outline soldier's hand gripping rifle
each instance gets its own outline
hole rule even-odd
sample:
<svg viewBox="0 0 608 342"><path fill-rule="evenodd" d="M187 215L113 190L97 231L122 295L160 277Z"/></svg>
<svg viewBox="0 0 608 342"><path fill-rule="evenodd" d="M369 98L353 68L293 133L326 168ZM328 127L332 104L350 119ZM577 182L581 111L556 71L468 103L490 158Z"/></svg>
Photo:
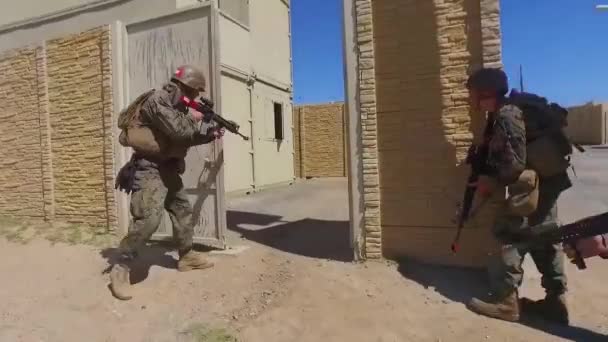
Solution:
<svg viewBox="0 0 608 342"><path fill-rule="evenodd" d="M210 100L201 98L201 102L192 100L184 96L182 100L187 106L203 114L203 119L205 122L214 121L217 125L226 129L232 133L241 136L245 140L249 140L249 137L245 136L241 133L239 131L240 126L235 122L231 120L227 120L220 115L214 112L213 107L214 103Z"/></svg>
<svg viewBox="0 0 608 342"><path fill-rule="evenodd" d="M456 235L451 246L452 253L456 253L459 249L458 245L464 224L476 211L480 209L487 199L480 203L477 207L473 209L473 203L477 187L476 183L478 182L480 175L485 173L487 168L486 164L488 151L487 149L487 145L476 146L474 144L469 150L466 159L466 164L469 164L471 168L471 172L467 180L463 201L460 206L457 225L458 224Z"/></svg>
<svg viewBox="0 0 608 342"><path fill-rule="evenodd" d="M576 245L580 240L608 233L608 212L591 216L562 226L558 229L553 229L542 232L538 232L533 228L527 228L519 234L520 239L516 240L516 244L523 244L529 246L539 244L554 244L561 243L570 247L575 253L574 261L578 269L586 269L586 264L581 254Z"/></svg>

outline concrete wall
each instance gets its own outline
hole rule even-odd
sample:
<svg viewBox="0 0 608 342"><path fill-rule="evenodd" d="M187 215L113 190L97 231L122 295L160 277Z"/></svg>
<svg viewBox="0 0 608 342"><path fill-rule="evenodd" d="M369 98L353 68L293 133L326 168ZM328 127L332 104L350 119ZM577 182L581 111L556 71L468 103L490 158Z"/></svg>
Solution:
<svg viewBox="0 0 608 342"><path fill-rule="evenodd" d="M222 67L222 89L225 95L222 102L224 115L238 122L243 133L251 138L251 142L245 142L239 137L227 135L225 142L226 191L232 193L246 193L271 186L292 182L294 178L293 155L291 54L290 29L290 9L287 3L281 0L249 2L249 22L242 19L242 5L234 7L226 6L220 21L220 56ZM274 102L283 104L283 139L274 139Z"/></svg>
<svg viewBox="0 0 608 342"><path fill-rule="evenodd" d="M344 109L344 103L332 103L328 104L307 105L297 106L294 111L294 167L298 178L315 177L347 177L346 156L346 125Z"/></svg>
<svg viewBox="0 0 608 342"><path fill-rule="evenodd" d="M291 42L290 19L290 6L284 1L278 0L250 1L250 23L252 39L251 43L256 52L252 55L253 59L253 70L257 76L280 84L284 86L292 87L291 64Z"/></svg>
<svg viewBox="0 0 608 342"><path fill-rule="evenodd" d="M598 145L607 143L606 134L607 128L608 105L589 103L587 104L568 108L568 124L566 131L570 138L575 142L581 144Z"/></svg>
<svg viewBox="0 0 608 342"><path fill-rule="evenodd" d="M251 141L244 141L241 137L228 133L224 137L224 159L225 191L231 193L238 191L251 191L254 183L253 166L253 146ZM246 82L240 79L224 74L221 80L222 94L230 94L230 97L224 97L222 103L222 111L226 117L237 122L240 126L240 132L251 138L251 95Z"/></svg>
<svg viewBox="0 0 608 342"><path fill-rule="evenodd" d="M256 188L262 188L294 182L292 119L292 104L291 93L276 88L257 81L253 86L252 95L254 146L254 171ZM283 104L283 123L284 139L278 140L274 138L274 112L273 107L275 102Z"/></svg>
<svg viewBox="0 0 608 342"><path fill-rule="evenodd" d="M452 257L449 246L455 230L452 220L456 203L460 201L469 168L464 163L465 153L471 143L480 137L484 119L469 111L464 83L469 73L482 65L501 66L499 11L498 0L415 0L356 0L353 14L356 19L356 43L358 71L358 111L361 135L361 182L364 247L364 255L369 258L384 256L392 258L411 257L439 263L481 266L486 262L488 253L494 253L496 246L488 230L499 198L495 198L463 232L462 252Z"/></svg>
<svg viewBox="0 0 608 342"><path fill-rule="evenodd" d="M0 13L0 27L11 23L40 16L59 11L68 9L77 6L98 2L100 0L54 0L50 1L28 0L17 1L11 2L10 6L3 6L3 10Z"/></svg>
<svg viewBox="0 0 608 342"><path fill-rule="evenodd" d="M103 1L99 0L94 2L104 4L72 12L40 22L33 23L18 27L6 28L0 32L0 51L21 47L30 44L38 43L43 40L61 37L102 25L107 25L119 21L126 25L139 22L164 15L173 12L178 8L192 4L193 0L172 1L168 0L111 0ZM38 6L39 1L28 0L23 3L24 8L28 6L33 7ZM55 3L55 1L43 1L47 3ZM57 9L64 9L61 5ZM59 0L60 2L70 0ZM22 6L20 1L18 6Z"/></svg>
<svg viewBox="0 0 608 342"><path fill-rule="evenodd" d="M113 185L113 137L111 133L112 118L111 59L109 26L104 26L77 34L46 41L39 45L9 52L0 58L0 66L3 77L7 77L7 82L2 83L0 102L3 118L0 122L3 139L0 149L2 160L0 171L0 213L20 217L30 217L71 222L106 228L116 223L116 211Z"/></svg>
<svg viewBox="0 0 608 342"><path fill-rule="evenodd" d="M247 26L249 25L250 11L250 0L218 0L218 6L221 11L227 14L239 22Z"/></svg>
<svg viewBox="0 0 608 342"><path fill-rule="evenodd" d="M238 22L233 20L225 15L221 15L219 23L220 34L227 39L220 39L221 63L243 74L242 76L247 77L251 72L253 63L252 48L251 33L249 28L242 25Z"/></svg>

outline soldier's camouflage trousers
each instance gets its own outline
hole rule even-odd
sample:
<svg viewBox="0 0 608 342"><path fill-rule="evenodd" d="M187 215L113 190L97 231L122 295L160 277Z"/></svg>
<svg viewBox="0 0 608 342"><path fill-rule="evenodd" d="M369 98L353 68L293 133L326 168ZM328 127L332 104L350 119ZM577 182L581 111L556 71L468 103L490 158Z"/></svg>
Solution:
<svg viewBox="0 0 608 342"><path fill-rule="evenodd" d="M522 285L523 273L522 265L527 252L531 256L538 270L542 275L541 284L548 295L560 295L567 291L567 279L564 267L565 256L562 247L558 244L551 244L528 247L509 245L509 232L514 232L527 225L536 227L540 229L559 229L557 214L557 200L561 192L560 188L552 188L541 184L538 207L536 212L528 218L499 214L493 227L495 236L503 243L502 252L495 256L490 264L489 272L492 289L496 295L503 296Z"/></svg>
<svg viewBox="0 0 608 342"><path fill-rule="evenodd" d="M138 159L133 161L135 165L134 191L131 196L130 209L132 217L128 233L119 244L120 255L124 258L131 259L137 256L137 252L146 243L159 227L163 216L164 209L168 211L173 228L173 237L181 256L192 248L193 226L192 208L185 193L179 170L184 166L179 162L157 164L144 159Z"/></svg>

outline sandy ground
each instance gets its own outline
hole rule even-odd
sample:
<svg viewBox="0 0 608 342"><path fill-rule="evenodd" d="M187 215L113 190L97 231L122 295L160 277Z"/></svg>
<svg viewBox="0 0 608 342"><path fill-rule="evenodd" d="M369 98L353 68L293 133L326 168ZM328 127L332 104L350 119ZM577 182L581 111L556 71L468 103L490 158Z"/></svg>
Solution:
<svg viewBox="0 0 608 342"><path fill-rule="evenodd" d="M177 273L174 253L162 247L151 247L143 256L144 261L131 275L135 288L134 299L127 302L115 300L107 290L108 276L102 272L108 267L107 253L96 247L60 243L52 245L46 240L36 239L24 245L0 238L0 341L163 341L232 341L227 334L238 337L239 341L583 341L608 341L608 262L589 260L589 270L581 272L569 265L572 327L562 328L528 317L518 324L489 319L469 312L464 305L472 295L484 294L485 275L469 271L409 263L400 265L390 262L351 263L349 244L346 180L332 180L310 180L288 187L230 200L228 241L231 245L250 247L237 256L212 256L217 265L213 269L184 273ZM606 209L608 201L608 179L602 180L600 170L608 170L608 152L594 150L577 165L577 187L566 194L560 204L562 220L568 221ZM521 294L534 298L543 297L539 274L527 259L525 283ZM215 337L202 337L207 331Z"/></svg>

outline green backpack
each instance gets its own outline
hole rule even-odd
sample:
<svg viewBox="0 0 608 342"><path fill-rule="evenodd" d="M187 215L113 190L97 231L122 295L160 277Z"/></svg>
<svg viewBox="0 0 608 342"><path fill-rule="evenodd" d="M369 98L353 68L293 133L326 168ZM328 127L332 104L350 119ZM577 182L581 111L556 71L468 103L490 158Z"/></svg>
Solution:
<svg viewBox="0 0 608 342"><path fill-rule="evenodd" d="M509 96L508 103L518 107L522 111L526 130L526 142L527 166L537 172L540 176L549 177L566 171L571 165L572 145L582 152L584 151L581 147L572 143L566 133L568 110L557 104L550 102L545 98L535 94L513 90Z"/></svg>

